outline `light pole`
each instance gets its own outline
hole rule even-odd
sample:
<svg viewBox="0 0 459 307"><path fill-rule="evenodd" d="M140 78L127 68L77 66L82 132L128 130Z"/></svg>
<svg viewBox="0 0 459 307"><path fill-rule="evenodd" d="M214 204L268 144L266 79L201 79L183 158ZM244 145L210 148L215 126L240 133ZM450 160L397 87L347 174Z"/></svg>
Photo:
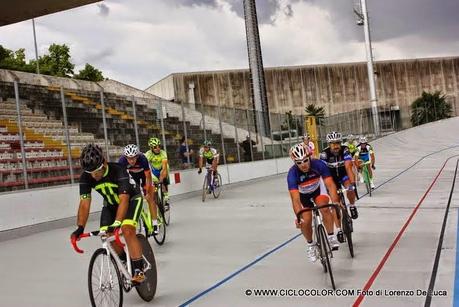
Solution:
<svg viewBox="0 0 459 307"><path fill-rule="evenodd" d="M377 102L376 85L374 72L373 55L371 42L371 38L369 24L368 13L367 9L366 0L360 0L360 9L361 11L354 9L354 11L359 18L357 22L358 25L364 25L365 42L367 62L367 68L369 81L370 99L374 128L374 132L375 136L379 136L380 134L379 115L377 106Z"/></svg>
<svg viewBox="0 0 459 307"><path fill-rule="evenodd" d="M36 68L37 74L40 74L39 65L38 55L37 42L36 37L35 22L33 17L32 19L33 28L34 42L35 48L36 64Z"/></svg>

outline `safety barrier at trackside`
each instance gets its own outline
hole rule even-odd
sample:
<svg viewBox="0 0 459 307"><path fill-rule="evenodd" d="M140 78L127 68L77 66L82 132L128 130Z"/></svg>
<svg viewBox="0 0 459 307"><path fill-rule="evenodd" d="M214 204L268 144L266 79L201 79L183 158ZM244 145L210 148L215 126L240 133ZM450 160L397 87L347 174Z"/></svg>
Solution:
<svg viewBox="0 0 459 307"><path fill-rule="evenodd" d="M76 184L49 188L8 193L0 195L0 231L5 231L14 229L62 219L76 216L79 200L79 186ZM288 158L266 160L235 164L223 165L218 168L224 184L235 183L270 176L287 172L291 164L291 160ZM203 182L205 169L199 176L196 170L181 171L176 177L175 172L171 174L172 183L170 187L170 192L172 196L201 190ZM95 212L100 211L102 200L101 196L97 192L92 193L93 201L91 212ZM175 183L175 177L179 178L180 183Z"/></svg>

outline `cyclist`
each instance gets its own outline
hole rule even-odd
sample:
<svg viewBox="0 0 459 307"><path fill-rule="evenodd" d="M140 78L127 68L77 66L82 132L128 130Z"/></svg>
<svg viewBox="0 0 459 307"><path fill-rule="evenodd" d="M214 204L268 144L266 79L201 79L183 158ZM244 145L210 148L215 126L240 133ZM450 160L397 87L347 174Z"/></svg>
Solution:
<svg viewBox="0 0 459 307"><path fill-rule="evenodd" d="M337 191L329 170L324 162L320 160L311 158L310 148L301 143L294 146L290 149L290 155L295 164L290 169L287 177L288 187L292 202L293 210L295 214L304 208L313 208L313 204L310 199L313 198L317 206L324 205L329 203L329 196L327 193L327 188L330 195L332 202L338 204L339 202ZM302 214L302 218L300 223L295 219L296 226L300 228L308 244L307 253L309 260L313 262L317 260L316 251L317 245L313 242L312 223L312 212L309 211ZM334 250L338 249L339 243L334 233L333 216L328 207L320 210L323 217L325 227L327 231L330 244Z"/></svg>
<svg viewBox="0 0 459 307"><path fill-rule="evenodd" d="M217 150L215 148L211 147L212 143L210 140L205 140L202 146L199 151L199 167L198 174L202 174L202 169L204 162L204 158L205 160L205 166L209 165L212 170L214 177L217 173L217 171L219 160L219 154ZM211 192L209 189L208 191L209 195Z"/></svg>
<svg viewBox="0 0 459 307"><path fill-rule="evenodd" d="M308 146L313 157L315 157L315 144L310 139L310 137L308 133L307 133L303 135L303 141L304 145Z"/></svg>
<svg viewBox="0 0 459 307"><path fill-rule="evenodd" d="M357 208L355 206L355 191L354 193L355 179L352 167L352 157L347 147L342 144L342 135L338 132L334 131L327 134L326 139L329 146L322 151L319 158L326 163L329 169L337 188L341 187L341 185L348 189L347 194L350 204L350 211L352 219L356 219L358 216ZM344 241L343 231L339 230L337 235L340 242Z"/></svg>
<svg viewBox="0 0 459 307"><path fill-rule="evenodd" d="M157 215L157 206L154 197L154 191L152 183L152 177L150 167L147 159L144 154L140 152L139 148L134 144L128 144L124 149L123 155L119 159L118 163L127 169L129 173L139 187L142 187L142 191L149 205L149 209L151 214L152 219L153 231L157 234L159 230L158 226Z"/></svg>
<svg viewBox="0 0 459 307"><path fill-rule="evenodd" d="M169 199L168 186L170 182L169 177L169 170L168 157L166 152L161 149L161 141L157 138L153 137L148 140L148 145L150 148L145 155L151 167L152 173L153 183L162 183L163 187L165 206L167 210L169 203L168 204Z"/></svg>
<svg viewBox="0 0 459 307"><path fill-rule="evenodd" d="M356 148L358 144L354 135L350 134L347 136L347 140L344 144L344 146L348 147L349 151L349 152L351 155L351 157L353 157L356 151Z"/></svg>
<svg viewBox="0 0 459 307"><path fill-rule="evenodd" d="M359 140L359 144L357 145L356 150L355 156L356 164L359 170L360 173L362 168L362 163L364 163L370 161L371 167L372 168L368 168L370 179L370 183L371 189L374 189L375 187L373 179L373 171L371 170L375 170L375 157L373 147L369 144L367 143L367 139L365 136L361 136ZM362 175L361 177L361 181L363 184L364 179Z"/></svg>
<svg viewBox="0 0 459 307"><path fill-rule="evenodd" d="M91 191L93 189L100 193L104 199L100 220L100 230L110 233L120 227L126 240L131 257L134 274L131 281L135 284L141 284L145 279L143 270L142 247L136 236L136 226L140 215L143 199L140 193L140 189L124 167L116 163L110 163L106 161L99 146L92 144L88 144L83 148L80 159L80 163L83 171L80 177L79 190L80 188L80 200L77 219L78 228L72 233L71 238L79 239L83 232L89 216L91 201ZM120 255L123 250L114 243L114 247Z"/></svg>

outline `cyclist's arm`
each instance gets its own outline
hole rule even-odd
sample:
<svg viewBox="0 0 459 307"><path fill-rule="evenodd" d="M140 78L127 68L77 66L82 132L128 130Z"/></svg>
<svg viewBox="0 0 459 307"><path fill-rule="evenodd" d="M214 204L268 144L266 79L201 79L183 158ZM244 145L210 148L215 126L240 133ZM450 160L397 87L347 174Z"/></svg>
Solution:
<svg viewBox="0 0 459 307"><path fill-rule="evenodd" d="M126 215L128 209L129 203L129 194L119 194L119 200L120 200L116 214L116 218L114 218L118 221L123 221Z"/></svg>
<svg viewBox="0 0 459 307"><path fill-rule="evenodd" d="M374 152L375 151L371 150L370 155L372 163L371 165L374 166L375 164L375 157Z"/></svg>
<svg viewBox="0 0 459 307"><path fill-rule="evenodd" d="M91 198L87 198L85 199L81 199L80 202L78 212L77 221L77 225L85 227L86 224L89 216L90 210Z"/></svg>
<svg viewBox="0 0 459 307"><path fill-rule="evenodd" d="M203 165L203 156L200 156L199 159L199 168L201 169Z"/></svg>
<svg viewBox="0 0 459 307"><path fill-rule="evenodd" d="M167 177L168 167L168 159L167 161L166 159L162 161L162 167L160 175L160 181L162 181Z"/></svg>
<svg viewBox="0 0 459 307"><path fill-rule="evenodd" d="M323 177L324 184L325 184L331 198L332 203L336 204L340 203L339 197L337 193L337 189L335 184L331 176L327 176L329 177Z"/></svg>
<svg viewBox="0 0 459 307"><path fill-rule="evenodd" d="M303 208L301 204L300 195L299 191L297 190L289 190L289 192L292 202L292 207L295 214L295 215Z"/></svg>
<svg viewBox="0 0 459 307"><path fill-rule="evenodd" d="M349 178L351 184L353 184L355 183L355 179L354 174L352 167L353 167L352 160L348 160L346 161L345 162L345 167L347 175Z"/></svg>
<svg viewBox="0 0 459 307"><path fill-rule="evenodd" d="M149 192L152 187L152 175L150 169L146 169L148 170L144 170L144 172L146 180L145 184L146 186L146 191Z"/></svg>

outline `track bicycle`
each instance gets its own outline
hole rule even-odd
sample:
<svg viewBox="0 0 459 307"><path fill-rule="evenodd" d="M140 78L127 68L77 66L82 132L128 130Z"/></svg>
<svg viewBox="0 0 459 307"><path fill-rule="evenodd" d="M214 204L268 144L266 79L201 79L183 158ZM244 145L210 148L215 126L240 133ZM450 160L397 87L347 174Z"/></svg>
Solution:
<svg viewBox="0 0 459 307"><path fill-rule="evenodd" d="M148 206L145 201L143 203L138 224L137 228L137 232L140 233L144 232L145 237L153 236L154 239L158 245L164 244L166 236L166 224L165 211L163 202L163 198L162 183L155 183L155 187L156 191L155 195L155 199L157 207L157 212L158 230L155 234L152 222L151 213ZM167 211L170 220L170 207Z"/></svg>
<svg viewBox="0 0 459 307"><path fill-rule="evenodd" d="M215 176L213 171L211 167L212 166L207 165L206 167L207 171L204 179L202 191L202 201L204 202L206 198L207 194L213 194L214 198L218 198L220 195L221 191L221 187L222 181L221 176L217 171Z"/></svg>
<svg viewBox="0 0 459 307"><path fill-rule="evenodd" d="M134 287L143 300L149 302L154 298L157 286L157 271L155 259L153 251L145 236L137 233L137 237L142 247L144 266L145 281L139 285L134 285L131 281L133 271L127 246L120 239L120 229L116 229L113 236L103 231L94 231L82 234L79 239L72 238L71 243L76 252L83 253L83 250L79 249L76 242L82 238L97 236L101 239L102 247L97 249L93 254L89 263L88 276L88 285L90 300L93 307L111 306L115 307L119 307L123 306L123 291L127 293ZM127 261L123 261L112 246L113 242L123 248L126 255Z"/></svg>
<svg viewBox="0 0 459 307"><path fill-rule="evenodd" d="M327 232L323 223L322 217L320 213L320 209L327 208L333 208L337 214L338 218L340 218L338 206L334 204L330 204L318 206L315 203L312 198L311 201L314 205L314 208L306 208L302 209L297 213L297 217L298 223L301 223L301 217L303 213L308 211L312 211L313 215L313 236L315 240L317 247L316 252L319 259L323 267L324 273L328 272L332 286L334 290L336 289L335 284L334 278L331 265L331 258L333 258L333 252L329 242Z"/></svg>
<svg viewBox="0 0 459 307"><path fill-rule="evenodd" d="M342 229L345 236L345 240L347 241L349 249L350 254L353 259L354 255L354 250L352 238L353 226L353 221L350 215L349 207L346 204L344 193L347 191L353 191L355 187L352 185L347 189L343 187L342 187L336 191L340 197L342 206L340 206L342 217L341 223L342 225Z"/></svg>

